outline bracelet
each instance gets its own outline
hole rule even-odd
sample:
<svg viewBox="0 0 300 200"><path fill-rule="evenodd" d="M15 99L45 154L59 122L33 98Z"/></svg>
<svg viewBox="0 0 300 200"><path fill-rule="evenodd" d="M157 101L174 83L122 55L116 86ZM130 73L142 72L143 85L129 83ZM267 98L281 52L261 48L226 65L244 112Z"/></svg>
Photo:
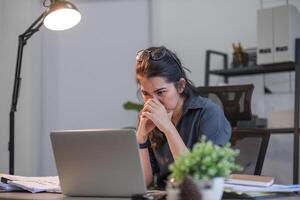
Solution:
<svg viewBox="0 0 300 200"><path fill-rule="evenodd" d="M148 139L147 141L141 144L139 142L139 149L144 149L149 147L150 145L150 143Z"/></svg>

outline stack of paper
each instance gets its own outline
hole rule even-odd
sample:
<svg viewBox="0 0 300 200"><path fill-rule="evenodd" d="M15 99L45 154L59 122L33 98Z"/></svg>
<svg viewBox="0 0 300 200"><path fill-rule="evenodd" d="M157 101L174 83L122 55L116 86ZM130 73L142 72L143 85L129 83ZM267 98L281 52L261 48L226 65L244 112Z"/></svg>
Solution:
<svg viewBox="0 0 300 200"><path fill-rule="evenodd" d="M263 176L247 175L237 174L233 174L228 177L225 181L225 186L224 190L227 192L244 193L253 193L258 192L262 193L287 192L300 192L300 185L286 185L272 184L274 183L274 179L273 177Z"/></svg>
<svg viewBox="0 0 300 200"><path fill-rule="evenodd" d="M61 191L58 176L38 177L30 177L18 176L12 175L0 174L1 181L0 182L0 190L9 191L16 191L25 190L33 193L42 192L51 192L60 193Z"/></svg>
<svg viewBox="0 0 300 200"><path fill-rule="evenodd" d="M225 182L225 186L224 190L230 192L242 193L257 192L299 192L300 190L300 185L284 185L274 184L271 186L267 187L251 186L242 185L230 184L226 184Z"/></svg>
<svg viewBox="0 0 300 200"><path fill-rule="evenodd" d="M20 188L13 185L8 184L0 182L0 191L19 191L24 190Z"/></svg>

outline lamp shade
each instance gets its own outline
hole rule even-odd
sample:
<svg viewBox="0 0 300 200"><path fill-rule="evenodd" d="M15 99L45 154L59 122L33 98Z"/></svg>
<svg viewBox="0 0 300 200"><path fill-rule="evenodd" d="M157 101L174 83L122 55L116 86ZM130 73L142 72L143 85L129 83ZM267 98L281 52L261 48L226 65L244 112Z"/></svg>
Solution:
<svg viewBox="0 0 300 200"><path fill-rule="evenodd" d="M79 23L80 19L81 19L81 15L77 8L71 3L67 1L63 0L55 0L49 7L45 14L44 20L44 24L48 29L60 31L58 30L65 30L71 28Z"/></svg>

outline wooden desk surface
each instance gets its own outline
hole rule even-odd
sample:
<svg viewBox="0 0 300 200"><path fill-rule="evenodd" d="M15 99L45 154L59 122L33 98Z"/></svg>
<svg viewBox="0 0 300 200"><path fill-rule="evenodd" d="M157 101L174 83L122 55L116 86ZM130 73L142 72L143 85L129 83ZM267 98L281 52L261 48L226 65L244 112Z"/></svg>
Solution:
<svg viewBox="0 0 300 200"><path fill-rule="evenodd" d="M40 193L34 194L26 192L0 192L0 200L8 199L13 200L130 200L130 198L106 198L88 197L68 197L61 194L49 193ZM296 196L279 197L273 198L268 198L268 200L274 199L275 200L299 200L300 198L300 196L298 195Z"/></svg>
<svg viewBox="0 0 300 200"><path fill-rule="evenodd" d="M64 196L61 194L43 193L34 194L25 192L0 192L0 199L8 199L25 200L37 200L46 199L51 200L51 199L55 200L62 199Z"/></svg>
<svg viewBox="0 0 300 200"><path fill-rule="evenodd" d="M51 193L40 193L34 194L26 192L0 192L0 200L4 199L17 200L130 200L130 198L106 198L88 197L71 197L65 196L61 194Z"/></svg>

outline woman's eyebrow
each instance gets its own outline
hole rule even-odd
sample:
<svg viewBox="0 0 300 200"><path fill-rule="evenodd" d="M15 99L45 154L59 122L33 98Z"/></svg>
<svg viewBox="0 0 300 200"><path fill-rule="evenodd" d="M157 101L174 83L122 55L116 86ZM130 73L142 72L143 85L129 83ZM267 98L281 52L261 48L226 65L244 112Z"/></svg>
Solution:
<svg viewBox="0 0 300 200"><path fill-rule="evenodd" d="M154 89L154 93L158 92L162 90L166 89L166 87L161 87L163 88L159 88L155 90ZM148 94L148 92L142 89L141 88L141 92L147 94Z"/></svg>
<svg viewBox="0 0 300 200"><path fill-rule="evenodd" d="M142 89L141 88L141 92L144 93L148 93L148 92Z"/></svg>
<svg viewBox="0 0 300 200"><path fill-rule="evenodd" d="M166 87L162 87L162 88L157 89L153 92L158 92L162 90L166 89Z"/></svg>

